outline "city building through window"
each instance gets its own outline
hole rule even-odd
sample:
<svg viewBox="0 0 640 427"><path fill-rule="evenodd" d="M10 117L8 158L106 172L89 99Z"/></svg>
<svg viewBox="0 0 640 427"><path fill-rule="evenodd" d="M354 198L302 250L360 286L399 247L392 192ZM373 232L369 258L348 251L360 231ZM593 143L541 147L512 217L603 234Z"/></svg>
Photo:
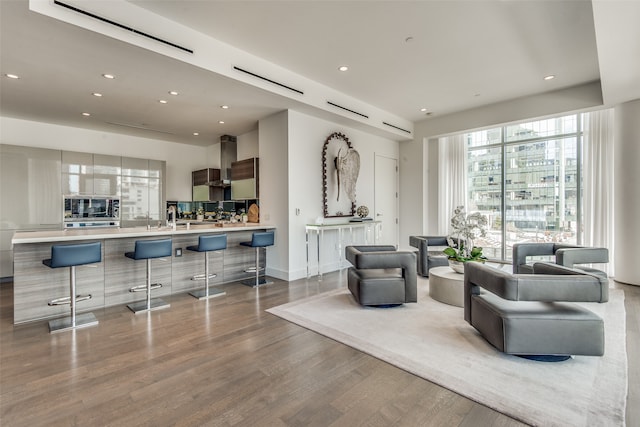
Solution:
<svg viewBox="0 0 640 427"><path fill-rule="evenodd" d="M581 243L582 210L581 206L582 186L581 174L582 162L582 118L580 114L533 121L467 133L463 135L467 145L467 190L468 212L478 211L488 216L489 223L487 236L475 243L483 247L485 255L495 260L511 260L512 245L519 242L548 242Z"/></svg>

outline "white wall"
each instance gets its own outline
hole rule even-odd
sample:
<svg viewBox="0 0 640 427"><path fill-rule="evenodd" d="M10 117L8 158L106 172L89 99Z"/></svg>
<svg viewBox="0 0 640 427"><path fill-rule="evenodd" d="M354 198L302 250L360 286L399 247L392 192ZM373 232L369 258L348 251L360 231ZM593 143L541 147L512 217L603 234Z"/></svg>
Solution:
<svg viewBox="0 0 640 427"><path fill-rule="evenodd" d="M287 145L288 125L288 113L284 111L259 121L259 170L260 206L260 222L276 226L275 237L275 245L267 249L267 270L265 274L285 280L289 280L289 264L288 253L289 249L288 236L289 223L288 204L288 173L287 168L289 156Z"/></svg>
<svg viewBox="0 0 640 427"><path fill-rule="evenodd" d="M421 235L426 226L427 199L428 193L426 186L428 181L427 155L426 144L419 142L404 142L399 144L400 160L399 164L400 174L399 196L400 206L399 249L409 249L409 235Z"/></svg>
<svg viewBox="0 0 640 427"><path fill-rule="evenodd" d="M210 160L207 148L105 132L4 117L0 117L0 143L7 144L46 148L133 157L166 161L167 185L166 200L191 200L191 171L209 167Z"/></svg>
<svg viewBox="0 0 640 427"><path fill-rule="evenodd" d="M614 199L615 233L615 260L611 260L614 264L616 281L640 286L640 269L636 266L638 250L638 242L640 242L640 170L638 166L640 162L640 99L632 102L621 104L615 108L615 139L614 160L615 168L614 172L615 190Z"/></svg>
<svg viewBox="0 0 640 427"><path fill-rule="evenodd" d="M250 158L259 157L259 134L258 130L256 130L237 136L237 161L244 160Z"/></svg>
<svg viewBox="0 0 640 427"><path fill-rule="evenodd" d="M289 174L288 178L289 196L287 213L289 233L289 274L290 280L306 277L306 249L305 224L313 224L318 216L323 217L322 149L326 138L334 132L340 132L346 135L353 147L359 152L361 165L356 188L356 205L367 205L372 211L374 206L374 163L376 154L395 159L399 159L399 143L394 141L345 126L290 110L288 116L288 164ZM323 272L331 271L342 267L337 249L336 232L326 232L324 250L322 254L323 262ZM344 218L329 219L324 222L345 222ZM316 258L317 254L313 249L311 256ZM300 209L300 215L296 216L296 209ZM261 133L261 156L263 142Z"/></svg>

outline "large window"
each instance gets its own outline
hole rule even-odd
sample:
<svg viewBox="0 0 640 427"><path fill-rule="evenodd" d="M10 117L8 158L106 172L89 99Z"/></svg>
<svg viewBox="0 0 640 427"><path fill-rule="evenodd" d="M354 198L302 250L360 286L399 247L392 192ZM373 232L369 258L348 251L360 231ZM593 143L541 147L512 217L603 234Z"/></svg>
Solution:
<svg viewBox="0 0 640 427"><path fill-rule="evenodd" d="M468 212L480 211L488 216L489 228L486 238L476 242L491 259L511 260L512 245L519 242L552 242L579 243L581 239L581 156L582 134L580 114L529 122L465 134L468 151L467 166Z"/></svg>

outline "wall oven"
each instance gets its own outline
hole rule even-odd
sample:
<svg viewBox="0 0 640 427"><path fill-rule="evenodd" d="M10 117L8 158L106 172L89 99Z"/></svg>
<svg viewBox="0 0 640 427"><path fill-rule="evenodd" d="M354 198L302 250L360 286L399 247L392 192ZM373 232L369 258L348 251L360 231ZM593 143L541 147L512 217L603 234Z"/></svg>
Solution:
<svg viewBox="0 0 640 427"><path fill-rule="evenodd" d="M114 227L120 227L120 199L115 197L107 196L64 196L63 207L64 228Z"/></svg>

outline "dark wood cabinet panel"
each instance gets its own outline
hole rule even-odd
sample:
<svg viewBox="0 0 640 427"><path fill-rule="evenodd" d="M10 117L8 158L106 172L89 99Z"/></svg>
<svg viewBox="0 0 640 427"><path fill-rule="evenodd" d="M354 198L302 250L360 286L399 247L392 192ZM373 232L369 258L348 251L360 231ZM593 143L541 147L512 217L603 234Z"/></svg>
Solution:
<svg viewBox="0 0 640 427"><path fill-rule="evenodd" d="M259 176L259 158L251 158L245 160L234 162L232 163L231 176L231 180L237 180L255 178Z"/></svg>
<svg viewBox="0 0 640 427"><path fill-rule="evenodd" d="M192 173L193 186L200 185L209 185L211 182L220 180L220 169L209 168L191 172Z"/></svg>

